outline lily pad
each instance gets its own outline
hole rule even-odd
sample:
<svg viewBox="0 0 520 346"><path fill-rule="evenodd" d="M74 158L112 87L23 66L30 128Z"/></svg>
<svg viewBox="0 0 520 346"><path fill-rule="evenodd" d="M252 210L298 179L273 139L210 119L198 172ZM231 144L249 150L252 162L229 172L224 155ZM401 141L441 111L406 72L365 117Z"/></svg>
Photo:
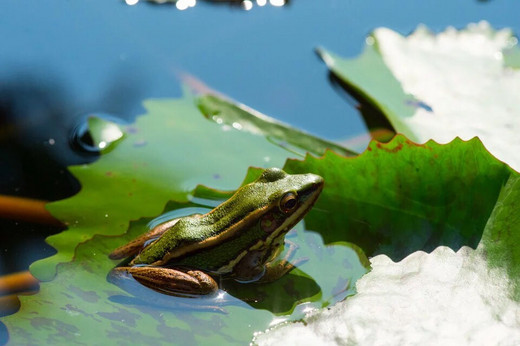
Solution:
<svg viewBox="0 0 520 346"><path fill-rule="evenodd" d="M277 120L256 111L244 105L238 105L212 95L206 95L198 99L198 105L200 110L208 119L212 119L216 122L240 129L247 132L263 135L271 141L285 148L289 147L303 156L307 152L317 155L323 155L327 149L329 149L346 156L353 156L358 154L333 142L327 141L294 128Z"/></svg>
<svg viewBox="0 0 520 346"><path fill-rule="evenodd" d="M318 49L319 54L332 72L358 93L363 100L376 106L388 119L396 131L404 134L410 139L420 143L433 139L440 143L447 143L457 137L467 140L478 135L490 153L520 171L520 151L510 149L520 147L519 128L517 117L520 112L520 104L517 100L520 89L520 72L517 68L518 41L509 29L494 31L486 21L476 24L471 24L463 31L450 28L438 34L434 34L422 26L409 36L405 37L387 28L376 29L367 39L364 51L358 58L350 59L342 58L324 49Z"/></svg>
<svg viewBox="0 0 520 346"><path fill-rule="evenodd" d="M346 158L330 152L320 159L309 155L304 161L289 160L284 168L287 172L294 173L310 171L325 178L325 187L319 200L306 219L309 228L319 230L325 242L347 241L359 245L368 256L385 254L394 260L399 260L418 250L431 251L441 244L456 250L464 245L476 248L503 187L511 175L518 175L511 168L492 157L477 138L467 142L457 139L448 145L440 145L432 140L420 146L399 134L391 142L384 144L373 141L364 153L354 158Z"/></svg>

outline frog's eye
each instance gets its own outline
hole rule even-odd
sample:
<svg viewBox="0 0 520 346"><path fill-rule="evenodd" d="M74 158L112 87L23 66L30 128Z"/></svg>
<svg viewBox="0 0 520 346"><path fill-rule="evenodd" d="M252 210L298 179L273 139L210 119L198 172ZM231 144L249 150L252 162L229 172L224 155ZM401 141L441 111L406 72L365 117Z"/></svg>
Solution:
<svg viewBox="0 0 520 346"><path fill-rule="evenodd" d="M292 211L296 208L298 200L297 195L293 192L287 192L281 199L279 205L281 211L285 213L288 213Z"/></svg>

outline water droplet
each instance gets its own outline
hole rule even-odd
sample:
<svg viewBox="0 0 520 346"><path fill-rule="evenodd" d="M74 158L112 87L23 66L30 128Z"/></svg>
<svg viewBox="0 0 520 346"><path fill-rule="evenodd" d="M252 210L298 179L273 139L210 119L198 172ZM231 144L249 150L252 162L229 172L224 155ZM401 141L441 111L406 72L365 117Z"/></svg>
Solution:
<svg viewBox="0 0 520 346"><path fill-rule="evenodd" d="M72 130L69 137L69 143L74 150L81 151L87 153L97 154L103 149L107 148L108 146L122 137L123 133L118 125L127 125L121 118L105 113L89 113L79 118L79 120Z"/></svg>
<svg viewBox="0 0 520 346"><path fill-rule="evenodd" d="M232 124L233 128L234 128L238 130L241 130L243 128L241 124L237 122L235 122Z"/></svg>
<svg viewBox="0 0 520 346"><path fill-rule="evenodd" d="M222 118L217 116L213 116L212 118L217 124L221 124L223 123L223 119Z"/></svg>

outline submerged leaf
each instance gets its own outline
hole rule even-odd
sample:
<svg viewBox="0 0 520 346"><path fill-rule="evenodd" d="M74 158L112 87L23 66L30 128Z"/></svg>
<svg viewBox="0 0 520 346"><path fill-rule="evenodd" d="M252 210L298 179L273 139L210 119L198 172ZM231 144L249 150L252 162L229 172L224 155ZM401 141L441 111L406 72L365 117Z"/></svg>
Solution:
<svg viewBox="0 0 520 346"><path fill-rule="evenodd" d="M96 344L101 336L110 343L167 343L173 340L180 344L221 343L230 344L245 344L255 331L264 329L276 318L273 314L293 314L277 317L278 321L301 318L305 310L332 304L345 297L354 293L354 282L367 272L367 260L355 245L345 243L324 246L318 234L304 231L299 227L286 237L299 246L293 259L307 258L307 262L272 284L239 284L226 280L219 283L228 293L221 291L217 297L192 299L168 296L149 289L132 280L122 283L120 287L107 281L107 275L117 263L108 258L108 253L144 232L154 220L144 218L131 222L127 233L119 237L97 235L77 247L73 262L58 264L58 273L52 281L42 283L38 294L21 298L22 306L18 313L3 319L9 330L11 340L18 344L36 343L37 339L55 343L77 343ZM227 193L199 186L191 194L195 202L169 202L165 207L165 211L173 210L175 214L170 213L169 217L176 217L195 212L203 212L200 207L218 203L223 198L230 197ZM335 275L331 275L322 268L324 263L341 271ZM246 180L256 174L251 172Z"/></svg>

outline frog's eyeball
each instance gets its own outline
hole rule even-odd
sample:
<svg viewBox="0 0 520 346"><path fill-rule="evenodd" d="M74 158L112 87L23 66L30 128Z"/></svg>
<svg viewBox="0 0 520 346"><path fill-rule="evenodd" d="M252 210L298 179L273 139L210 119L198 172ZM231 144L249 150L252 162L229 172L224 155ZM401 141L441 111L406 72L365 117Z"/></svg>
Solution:
<svg viewBox="0 0 520 346"><path fill-rule="evenodd" d="M279 207L282 212L287 213L291 212L292 211L297 208L298 202L298 198L295 192L287 192L280 200Z"/></svg>

